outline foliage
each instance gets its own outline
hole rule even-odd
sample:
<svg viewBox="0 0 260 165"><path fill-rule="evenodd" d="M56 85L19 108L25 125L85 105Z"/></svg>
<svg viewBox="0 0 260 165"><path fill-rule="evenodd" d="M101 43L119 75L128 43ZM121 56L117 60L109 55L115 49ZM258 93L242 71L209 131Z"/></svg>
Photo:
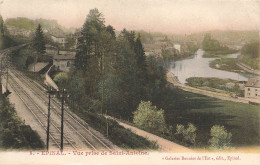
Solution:
<svg viewBox="0 0 260 165"><path fill-rule="evenodd" d="M211 139L209 140L210 146L213 149L219 149L217 150L225 149L229 149L231 146L231 140L232 134L226 130L224 126L216 125L215 125L211 128L210 133Z"/></svg>
<svg viewBox="0 0 260 165"><path fill-rule="evenodd" d="M164 131L166 127L164 117L164 110L160 109L159 111L156 106L152 106L152 103L149 101L145 102L143 101L142 100L137 109L134 113L133 123L139 127L146 129L162 132L164 132Z"/></svg>
<svg viewBox="0 0 260 165"><path fill-rule="evenodd" d="M216 69L228 71L232 72L241 73L245 73L245 71L238 66L236 65L237 59L233 58L219 58L221 59L216 59L210 62L210 64L209 64L211 68L215 68Z"/></svg>
<svg viewBox="0 0 260 165"><path fill-rule="evenodd" d="M218 40L216 40L212 39L210 34L208 33L206 34L205 34L202 44L203 50L208 51L211 53L216 54L228 54L233 53L236 51L228 48L229 47L223 46L221 45Z"/></svg>
<svg viewBox="0 0 260 165"><path fill-rule="evenodd" d="M95 129L103 134L107 134L107 125L108 127L108 139L116 145L122 148L131 149L137 149L146 150L150 149L154 150L159 148L158 147L154 142L149 141L145 138L135 134L132 131L121 126L115 121L110 119L106 119L106 118L100 115L86 111L85 112L79 111L74 112L76 113L84 119L90 126L95 127Z"/></svg>
<svg viewBox="0 0 260 165"><path fill-rule="evenodd" d="M162 49L162 56L164 61L167 61L175 59L174 58L174 53L172 53L168 50L164 49Z"/></svg>
<svg viewBox="0 0 260 165"><path fill-rule="evenodd" d="M65 72L62 72L58 73L56 76L55 74L54 81L60 86L58 87L65 88L68 80L68 74Z"/></svg>
<svg viewBox="0 0 260 165"><path fill-rule="evenodd" d="M251 67L251 68L260 70L260 60L259 41L255 42L252 42L245 45L243 47L241 51L241 52L243 55L242 60L241 58L241 62Z"/></svg>
<svg viewBox="0 0 260 165"><path fill-rule="evenodd" d="M12 149L21 149L25 148L30 149L41 149L44 147L44 143L41 140L39 136L36 132L32 130L30 126L24 124L21 120L17 115L14 108L11 106L9 102L5 97L1 96L0 105L0 133L1 131L0 138L0 143L1 141L0 147Z"/></svg>
<svg viewBox="0 0 260 165"><path fill-rule="evenodd" d="M68 74L69 82L68 87L67 87L69 90L72 96L71 98L75 101L80 99L83 96L84 92L84 80L81 73L79 72L72 72L69 76Z"/></svg>
<svg viewBox="0 0 260 165"><path fill-rule="evenodd" d="M41 25L39 24L37 28L36 27L35 35L33 39L33 47L35 50L36 51L39 53L45 53L46 48L45 45L45 41L44 36Z"/></svg>
<svg viewBox="0 0 260 165"><path fill-rule="evenodd" d="M146 83L146 87L147 97L146 95L147 100L151 100L154 104L156 102L157 104L157 100L161 100L163 96L163 91L166 90L167 90L166 87L167 82L166 77L166 73L162 66L159 66L155 58L156 57L148 56L146 60L147 79Z"/></svg>
<svg viewBox="0 0 260 165"><path fill-rule="evenodd" d="M2 17L0 14L0 50L3 49L13 46L17 45L16 44L16 43L13 38L10 37L4 22Z"/></svg>
<svg viewBox="0 0 260 165"><path fill-rule="evenodd" d="M243 146L252 146L260 144L260 140L259 138L260 134L259 130L260 122L259 106L255 105L226 101L202 95L184 91L178 88L172 86L161 91L159 96L157 96L157 99L152 100L152 103L158 107L164 110L164 115L167 128L174 127L178 124L186 125L188 123L193 123L197 127L196 136L196 147L200 147L204 148L209 146L208 140L210 139L210 130L213 125L225 125L226 128L232 132L232 143L234 147ZM152 132L167 139L184 145L189 146L192 144L187 143L177 136L178 135L174 136L170 133L160 134L162 133Z"/></svg>
<svg viewBox="0 0 260 165"><path fill-rule="evenodd" d="M93 109L93 111L102 113L107 112L108 114L127 119L132 119L133 115L132 113L137 107L141 100L146 100L161 90L166 85L165 72L161 67L159 67L154 59L147 60L141 40L141 36L132 31L128 31L125 29L116 37L114 29L111 25L105 26L103 15L96 9L92 9L89 13L80 33L82 33L78 39L75 63L75 69L69 75L70 80L74 79L74 75L77 75L77 79L80 80L79 87L67 84L73 98L80 98L79 105Z"/></svg>
<svg viewBox="0 0 260 165"><path fill-rule="evenodd" d="M240 89L239 84L239 82L234 80L228 79L213 78L195 77L191 77L186 80L187 81L187 85L194 87L208 87L222 90L230 92L234 92L237 95L242 97L244 92L244 91Z"/></svg>
<svg viewBox="0 0 260 165"><path fill-rule="evenodd" d="M27 69L29 65L33 63L32 56L31 57L32 53L32 50L29 48L24 48L26 49L22 49L12 54L12 60L14 64L15 62L16 67L19 69L24 70L22 69Z"/></svg>
<svg viewBox="0 0 260 165"><path fill-rule="evenodd" d="M241 62L251 67L251 68L260 70L260 59L256 59L249 57L251 56L246 56L244 55L240 61Z"/></svg>
<svg viewBox="0 0 260 165"><path fill-rule="evenodd" d="M182 124L177 124L176 129L176 133L174 134L178 135L182 135L183 142L184 140L186 143L195 144L196 140L196 133L197 129L193 124L189 123L186 129L185 128Z"/></svg>
<svg viewBox="0 0 260 165"><path fill-rule="evenodd" d="M73 49L74 49L74 47L76 43L76 42L73 36L69 35L71 36L67 36L66 39L65 48L70 50Z"/></svg>
<svg viewBox="0 0 260 165"><path fill-rule="evenodd" d="M6 25L10 26L14 26L20 29L24 29L33 31L34 30L36 29L39 24L40 24L46 29L50 29L57 28L61 29L63 28L59 25L58 24L56 20L37 19L33 20L28 18L23 17L19 17L17 18L10 18L6 19Z"/></svg>
<svg viewBox="0 0 260 165"><path fill-rule="evenodd" d="M255 59L260 58L259 46L259 44L260 46L259 41L257 42L252 42L245 45L243 47L241 51L241 53L245 55L251 57L249 58Z"/></svg>

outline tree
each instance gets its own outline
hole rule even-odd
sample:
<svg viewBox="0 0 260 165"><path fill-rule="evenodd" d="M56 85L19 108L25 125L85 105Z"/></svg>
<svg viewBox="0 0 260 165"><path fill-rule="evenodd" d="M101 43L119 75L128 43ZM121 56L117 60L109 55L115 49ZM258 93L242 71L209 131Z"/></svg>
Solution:
<svg viewBox="0 0 260 165"><path fill-rule="evenodd" d="M37 53L45 53L46 48L45 45L45 40L43 32L40 23L36 29L35 34L35 35L33 39L33 47Z"/></svg>
<svg viewBox="0 0 260 165"><path fill-rule="evenodd" d="M72 96L71 98L75 101L80 99L84 93L84 79L81 77L83 77L81 73L79 72L72 72L69 77L69 90Z"/></svg>
<svg viewBox="0 0 260 165"><path fill-rule="evenodd" d="M210 146L210 148L215 149L221 150L224 149L229 149L231 146L231 140L232 134L226 130L224 126L214 125L211 129L210 133L211 139L209 140Z"/></svg>
<svg viewBox="0 0 260 165"><path fill-rule="evenodd" d="M106 31L112 35L110 36L114 39L116 39L115 29L110 25L109 24L106 28Z"/></svg>
<svg viewBox="0 0 260 165"><path fill-rule="evenodd" d="M161 100L161 96L162 92L165 88L167 83L166 77L166 73L163 67L162 66L158 66L156 59L152 56L148 56L146 60L147 65L146 70L148 75L147 76L146 87L145 85L146 91L146 95L147 100L150 100L154 102L152 103L156 103L159 100Z"/></svg>
<svg viewBox="0 0 260 165"><path fill-rule="evenodd" d="M76 42L73 36L67 36L66 39L65 47L66 49L70 49L74 48L74 47L76 43Z"/></svg>
<svg viewBox="0 0 260 165"><path fill-rule="evenodd" d="M81 36L78 40L77 51L76 55L75 64L77 69L82 71L84 75L85 79L85 85L86 93L88 93L93 97L96 95L103 68L103 60L106 48L105 47L107 42L105 33L106 33L104 22L103 14L99 12L98 9L91 9L84 24L81 32Z"/></svg>
<svg viewBox="0 0 260 165"><path fill-rule="evenodd" d="M259 49L260 51L259 46L260 46L259 41L257 42L253 42L249 43L244 46L243 46L242 50L242 54L243 54L250 57L254 59L259 58L260 56L259 51L260 53Z"/></svg>
<svg viewBox="0 0 260 165"><path fill-rule="evenodd" d="M147 129L153 130L161 132L165 132L164 131L166 127L164 116L164 110L160 109L159 111L156 106L152 106L152 103L149 101L146 102L142 101L141 102L138 107L137 111L134 112L134 118L133 120L134 124L142 128Z"/></svg>
<svg viewBox="0 0 260 165"><path fill-rule="evenodd" d="M6 36L5 35L4 22L2 17L0 14L0 37Z"/></svg>
<svg viewBox="0 0 260 165"><path fill-rule="evenodd" d="M0 49L2 49L4 44L4 35L5 37L4 32L4 22L2 17L0 14Z"/></svg>
<svg viewBox="0 0 260 165"><path fill-rule="evenodd" d="M68 78L68 74L64 72L62 72L58 73L56 76L55 74L54 81L57 82L58 86L62 88L65 88L67 84Z"/></svg>
<svg viewBox="0 0 260 165"><path fill-rule="evenodd" d="M176 133L174 134L178 135L182 135L182 137L183 141L193 144L195 144L196 138L196 132L197 128L192 124L190 122L185 130L185 127L183 125L179 124L178 124L176 128Z"/></svg>

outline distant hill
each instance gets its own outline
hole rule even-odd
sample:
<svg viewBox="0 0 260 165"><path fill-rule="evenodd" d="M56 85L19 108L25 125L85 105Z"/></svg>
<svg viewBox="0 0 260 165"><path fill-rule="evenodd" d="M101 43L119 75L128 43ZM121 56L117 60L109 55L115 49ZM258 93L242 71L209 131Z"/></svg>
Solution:
<svg viewBox="0 0 260 165"><path fill-rule="evenodd" d="M33 20L28 18L23 17L20 17L16 18L10 18L6 19L5 24L7 26L14 26L21 29L29 30L33 31L37 28L38 24L41 24L42 28L45 29L60 29L65 32L68 33L74 32L74 29L67 29L58 24L56 20L37 19Z"/></svg>
<svg viewBox="0 0 260 165"><path fill-rule="evenodd" d="M206 34L210 34L213 39L218 40L221 44L228 45L244 45L247 43L259 41L259 32L257 31L226 31L217 30L213 31L209 31L191 34L189 35L167 34L142 31L136 31L136 33L140 33L142 38L145 43L147 43L151 42L157 38L159 38L163 39L166 37L170 40L181 43L184 42L189 42L194 41L199 44L201 44Z"/></svg>
<svg viewBox="0 0 260 165"><path fill-rule="evenodd" d="M189 37L194 39L200 42L200 43L202 42L204 37L206 34L210 34L212 38L216 39L217 40L222 44L230 45L228 44L238 45L242 44L243 45L250 42L259 41L259 32L257 31L223 31L217 30L215 31L210 31L193 34L189 35Z"/></svg>

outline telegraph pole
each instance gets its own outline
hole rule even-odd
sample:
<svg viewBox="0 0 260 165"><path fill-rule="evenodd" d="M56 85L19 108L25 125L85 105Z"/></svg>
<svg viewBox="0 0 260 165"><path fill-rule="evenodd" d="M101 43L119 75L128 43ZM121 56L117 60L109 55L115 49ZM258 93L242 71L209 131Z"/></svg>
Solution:
<svg viewBox="0 0 260 165"><path fill-rule="evenodd" d="M1 66L0 71L0 91L2 95L2 68L3 70L2 63L2 57L1 59L1 64L0 68Z"/></svg>
<svg viewBox="0 0 260 165"><path fill-rule="evenodd" d="M60 144L61 148L61 152L63 152L63 131L64 125L63 124L64 110L64 93L65 89L63 87L62 92L62 99L61 114L61 146Z"/></svg>
<svg viewBox="0 0 260 165"><path fill-rule="evenodd" d="M8 93L8 66L9 68L8 63L7 61L7 69L6 82L6 93Z"/></svg>
<svg viewBox="0 0 260 165"><path fill-rule="evenodd" d="M51 92L50 94L51 90L50 88L49 91L49 97L48 110L47 126L47 152L49 149L49 136L50 122L50 104Z"/></svg>

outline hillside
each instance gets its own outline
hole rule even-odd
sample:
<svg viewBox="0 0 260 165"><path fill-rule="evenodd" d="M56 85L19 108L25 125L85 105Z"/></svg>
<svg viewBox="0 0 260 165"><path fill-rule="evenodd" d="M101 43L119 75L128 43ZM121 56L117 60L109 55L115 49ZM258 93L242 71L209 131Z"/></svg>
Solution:
<svg viewBox="0 0 260 165"><path fill-rule="evenodd" d="M5 24L7 26L14 26L21 29L29 30L34 31L38 25L39 24L41 24L44 30L45 29L60 29L65 32L70 33L75 31L75 29L67 29L58 24L59 23L55 20L37 19L34 20L22 17L17 17L19 18L10 18L6 19Z"/></svg>
<svg viewBox="0 0 260 165"><path fill-rule="evenodd" d="M200 42L200 43L202 42L205 35L209 33L211 36L213 38L217 40L222 44L229 45L243 45L246 43L253 41L258 41L259 39L259 32L257 31L223 31L217 30L215 31L211 31L198 33L189 35L189 37Z"/></svg>

